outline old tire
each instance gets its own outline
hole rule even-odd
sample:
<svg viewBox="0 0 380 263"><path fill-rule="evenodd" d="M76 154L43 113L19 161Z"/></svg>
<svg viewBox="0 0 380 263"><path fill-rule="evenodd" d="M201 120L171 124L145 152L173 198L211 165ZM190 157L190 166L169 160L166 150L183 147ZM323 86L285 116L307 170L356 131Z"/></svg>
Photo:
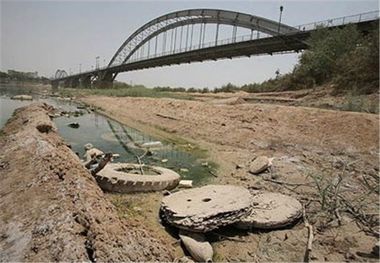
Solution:
<svg viewBox="0 0 380 263"><path fill-rule="evenodd" d="M130 168L139 169L141 165L137 164L123 163L110 163L103 168L95 177L99 185L103 190L111 192L125 193L140 192L159 191L167 189L168 190L175 188L178 184L180 180L180 176L174 171L162 167L152 166L144 166L149 168L157 173L157 175L148 175L134 174L120 171L120 169Z"/></svg>

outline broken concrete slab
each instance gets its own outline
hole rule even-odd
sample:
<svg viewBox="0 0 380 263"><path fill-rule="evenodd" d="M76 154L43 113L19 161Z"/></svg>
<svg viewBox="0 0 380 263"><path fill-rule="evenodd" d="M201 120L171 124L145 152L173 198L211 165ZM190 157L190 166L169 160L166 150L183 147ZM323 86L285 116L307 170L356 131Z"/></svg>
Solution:
<svg viewBox="0 0 380 263"><path fill-rule="evenodd" d="M243 217L249 215L251 210L251 194L246 188L238 186L228 185L208 185L198 188L185 190L177 192L163 198L161 205L161 210L164 220L178 228L194 232L207 232L218 228L222 226L229 225L239 221Z"/></svg>
<svg viewBox="0 0 380 263"><path fill-rule="evenodd" d="M250 229L254 228L261 229L275 229L287 226L293 223L302 216L302 206L300 202L296 199L290 196L284 195L279 193L265 192L258 192L255 194L253 194L252 203L252 210L251 214L247 216L242 218L235 226L240 229Z"/></svg>

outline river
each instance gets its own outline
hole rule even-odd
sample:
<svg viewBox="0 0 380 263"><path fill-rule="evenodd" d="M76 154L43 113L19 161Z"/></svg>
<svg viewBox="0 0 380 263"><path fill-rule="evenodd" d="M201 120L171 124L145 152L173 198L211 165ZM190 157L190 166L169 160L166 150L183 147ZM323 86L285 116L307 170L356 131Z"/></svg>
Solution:
<svg viewBox="0 0 380 263"><path fill-rule="evenodd" d="M53 119L56 125L59 133L78 155L80 158L85 154L84 145L90 143L95 147L105 152L110 152L121 155L115 162L137 162L136 155L141 156L147 150L134 146L160 141L163 146L151 149L152 155L145 155L143 162L149 165L155 165L165 167L173 170L179 173L182 179L193 180L194 185L200 185L206 183L215 169L215 165L207 160L202 159L191 151L191 147L188 151L171 142L159 139L127 126L100 114L89 110L85 108L78 109L79 104L74 101L40 95L36 94L25 88L19 88L3 86L0 89L0 129L4 126L6 122L12 115L15 109L37 101L44 102L62 110L69 112L80 112L79 116L63 116ZM33 96L33 101L27 101L13 100L9 97L20 94L28 94ZM79 128L72 128L67 125L74 122L80 124Z"/></svg>

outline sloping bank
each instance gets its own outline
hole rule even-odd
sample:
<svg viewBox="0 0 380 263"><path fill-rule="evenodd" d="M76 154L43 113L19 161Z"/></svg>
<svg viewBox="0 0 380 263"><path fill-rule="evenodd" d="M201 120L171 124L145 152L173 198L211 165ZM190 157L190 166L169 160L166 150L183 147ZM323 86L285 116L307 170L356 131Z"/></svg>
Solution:
<svg viewBox="0 0 380 263"><path fill-rule="evenodd" d="M167 246L153 237L147 231L129 226L117 216L117 212L111 203L107 200L93 178L82 166L78 158L67 146L63 140L57 133L53 123L48 116L48 112L52 109L48 105L40 103L17 109L0 134L0 261L160 261L169 261L173 259L172 253Z"/></svg>

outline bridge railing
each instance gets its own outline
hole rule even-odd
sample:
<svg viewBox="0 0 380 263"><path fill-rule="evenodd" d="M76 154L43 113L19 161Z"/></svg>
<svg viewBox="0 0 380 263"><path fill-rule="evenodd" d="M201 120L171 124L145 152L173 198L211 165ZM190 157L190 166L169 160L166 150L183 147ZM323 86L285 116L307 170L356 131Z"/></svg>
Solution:
<svg viewBox="0 0 380 263"><path fill-rule="evenodd" d="M189 47L167 51L155 54L151 54L148 56L144 56L132 58L127 61L127 63L131 63L163 56L175 54L205 48L223 45L252 40L261 39L272 37L271 35L266 34L259 32L261 33L257 33L246 35L244 35L233 38L224 39L216 41L211 41L206 43L196 44ZM379 11L372 11L370 12L364 13L348 16L325 20L320 21L306 24L299 25L295 27L300 31L307 31L314 30L321 27L332 27L350 24L351 23L355 23L369 21L379 19Z"/></svg>
<svg viewBox="0 0 380 263"><path fill-rule="evenodd" d="M314 30L321 27L331 27L345 25L352 23L356 23L374 20L379 19L379 11L373 11L369 12L347 16L331 19L305 24L300 25L296 26L297 29L303 31L307 31Z"/></svg>

